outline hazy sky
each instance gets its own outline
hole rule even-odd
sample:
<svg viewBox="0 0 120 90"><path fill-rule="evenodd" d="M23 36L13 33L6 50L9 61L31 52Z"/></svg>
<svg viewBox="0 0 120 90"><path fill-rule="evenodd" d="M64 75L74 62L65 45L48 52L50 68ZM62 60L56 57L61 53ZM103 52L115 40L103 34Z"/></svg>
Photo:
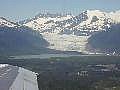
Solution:
<svg viewBox="0 0 120 90"><path fill-rule="evenodd" d="M72 12L73 14L77 14L81 12L82 11L90 9L90 10L93 9L99 9L103 11L113 11L120 10L120 0L0 0L0 16L2 16L8 18L12 20L21 20L23 19L32 17L36 15L37 13L45 11L48 12L67 12L65 11L69 12Z"/></svg>

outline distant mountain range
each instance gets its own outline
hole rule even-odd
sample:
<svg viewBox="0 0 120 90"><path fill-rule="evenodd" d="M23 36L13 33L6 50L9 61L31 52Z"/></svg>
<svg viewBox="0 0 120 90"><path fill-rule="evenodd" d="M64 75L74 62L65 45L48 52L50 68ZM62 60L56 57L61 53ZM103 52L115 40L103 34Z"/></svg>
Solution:
<svg viewBox="0 0 120 90"><path fill-rule="evenodd" d="M48 13L42 14L41 13L30 19L27 19L18 23L16 23L9 21L2 17L0 19L0 51L3 52L7 50L10 51L9 49L21 50L22 51L37 50L38 52L41 47L46 50L47 49L45 48L50 49L65 51L75 51L87 53L94 52L101 52L110 53L114 52L118 53L120 51L119 47L120 48L118 43L120 42L119 36L120 24L119 26L120 20L120 11L112 12L106 13L108 12L103 12L99 10L87 10L76 16L69 14L64 15L60 14L52 14Z"/></svg>
<svg viewBox="0 0 120 90"><path fill-rule="evenodd" d="M30 27L36 30L38 30L42 33L47 33L45 32L53 33L62 34L66 34L83 35L88 35L92 33L90 32L93 32L107 29L108 28L112 25L111 24L115 23L119 23L120 21L120 11L112 12L108 13L97 10L93 10L93 11L88 10L76 16L70 14L70 15L52 14L48 13L44 14L40 14L31 19L29 19L23 22L23 25Z"/></svg>

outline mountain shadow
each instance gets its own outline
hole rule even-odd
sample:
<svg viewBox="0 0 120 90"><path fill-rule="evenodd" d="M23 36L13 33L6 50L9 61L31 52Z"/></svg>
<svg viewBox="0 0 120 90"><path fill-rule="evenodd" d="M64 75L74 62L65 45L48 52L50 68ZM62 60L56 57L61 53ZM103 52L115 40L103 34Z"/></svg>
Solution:
<svg viewBox="0 0 120 90"><path fill-rule="evenodd" d="M46 48L49 44L48 42L43 39L43 38L39 33L39 32L33 30L27 27L22 26L20 27L0 27L0 54L21 54L19 53L24 54L29 54L27 53L33 54L43 52L43 48L45 52Z"/></svg>
<svg viewBox="0 0 120 90"><path fill-rule="evenodd" d="M71 51L63 51L55 50L47 48L49 45L49 44L42 36L39 32L40 31L36 31L31 29L27 27L22 26L18 27L9 27L3 26L5 27L0 27L0 55L17 55L32 54L80 54L82 53Z"/></svg>
<svg viewBox="0 0 120 90"><path fill-rule="evenodd" d="M105 31L100 32L93 35L89 38L88 42L88 46L93 49L96 50L108 52L112 53L113 52L119 53L120 51L120 24L115 24L111 26L111 28Z"/></svg>

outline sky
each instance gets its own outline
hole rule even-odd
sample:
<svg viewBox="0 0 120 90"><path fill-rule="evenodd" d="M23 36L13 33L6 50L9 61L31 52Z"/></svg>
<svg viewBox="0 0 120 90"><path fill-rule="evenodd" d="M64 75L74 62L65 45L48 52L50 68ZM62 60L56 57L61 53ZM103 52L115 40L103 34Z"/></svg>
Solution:
<svg viewBox="0 0 120 90"><path fill-rule="evenodd" d="M60 13L71 12L73 14L78 14L83 11L88 10L95 10L97 9L108 12L113 11L120 10L120 0L0 0L0 16L3 17L7 18L14 21L18 21L33 17L37 14L41 12L44 13L42 12L56 13Z"/></svg>

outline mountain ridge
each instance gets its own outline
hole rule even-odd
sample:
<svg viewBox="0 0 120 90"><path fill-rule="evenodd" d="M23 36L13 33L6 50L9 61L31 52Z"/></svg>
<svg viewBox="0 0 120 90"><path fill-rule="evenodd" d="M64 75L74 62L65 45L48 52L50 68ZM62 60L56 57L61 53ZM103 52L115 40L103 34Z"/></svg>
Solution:
<svg viewBox="0 0 120 90"><path fill-rule="evenodd" d="M96 33L98 33L102 31L105 31L110 30L112 25L120 23L120 11L110 12L106 12L98 10L86 10L88 11L84 11L78 15L74 16L75 15L58 16L60 17L54 16L56 17L51 16L49 16L53 14L48 15L40 14L40 17L39 15L35 18L29 22L22 24L29 27L40 32L40 33L46 41L48 41L50 44L49 48L53 49L66 51L66 50L70 51L68 50L83 52L85 51L86 53L86 46L90 37ZM41 16L42 15L44 16Z"/></svg>
<svg viewBox="0 0 120 90"><path fill-rule="evenodd" d="M53 14L49 13L41 14L41 13L35 16L34 18L25 20L17 24L6 20L7 19L1 18L0 21L0 27L6 27L4 26L10 27L17 28L18 31L20 27L21 28L22 28L24 32L24 28L28 28L32 30L34 33L34 31L41 35L42 38L49 44L46 48L55 50L66 51L75 51L89 53L89 50L85 49L88 44L92 44L90 42L90 37L91 39L94 35L95 36L94 39L97 38L97 33L110 31L113 30L113 25L116 25L120 23L120 11L110 12L103 12L99 10L86 10L88 11L84 11L78 15L75 16L71 14L61 15L63 14ZM106 35L107 37L107 34Z"/></svg>

